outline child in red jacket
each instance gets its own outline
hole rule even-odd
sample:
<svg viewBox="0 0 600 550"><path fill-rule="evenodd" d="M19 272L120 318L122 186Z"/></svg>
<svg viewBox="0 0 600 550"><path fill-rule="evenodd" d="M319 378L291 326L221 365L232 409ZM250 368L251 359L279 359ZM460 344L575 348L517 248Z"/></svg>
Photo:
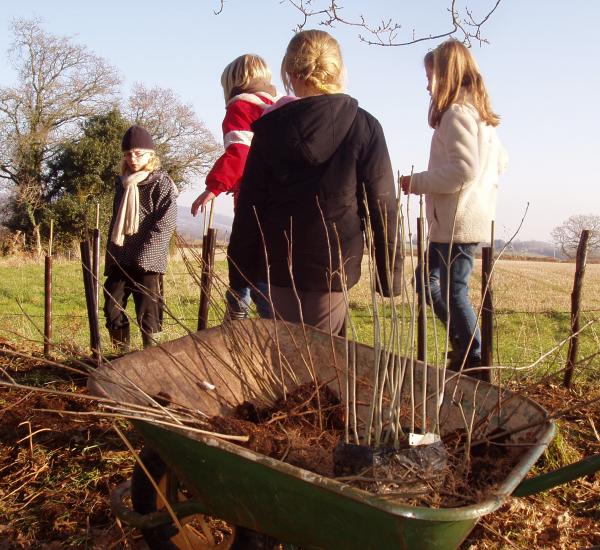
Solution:
<svg viewBox="0 0 600 550"><path fill-rule="evenodd" d="M225 67L221 79L226 105L226 112L222 125L225 152L217 161L206 178L206 189L193 203L191 209L192 215L196 216L199 210L204 211L205 205L223 192L234 194L234 214L241 180L253 135L251 124L261 116L266 108L275 102L276 91L271 82L271 73L262 57L250 54L246 54L237 58ZM268 291L266 283L258 283L255 287L230 289L227 294L227 317L231 319L242 319L247 317L251 297L257 307L258 314L264 318L272 317L269 301L266 299Z"/></svg>

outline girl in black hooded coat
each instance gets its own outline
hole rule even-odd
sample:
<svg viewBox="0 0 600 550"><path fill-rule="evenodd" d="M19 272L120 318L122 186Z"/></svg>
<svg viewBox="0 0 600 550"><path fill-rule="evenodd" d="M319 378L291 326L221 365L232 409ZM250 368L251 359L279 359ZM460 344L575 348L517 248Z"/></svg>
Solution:
<svg viewBox="0 0 600 550"><path fill-rule="evenodd" d="M288 46L282 65L282 77L287 90L293 89L298 99L284 98L253 124L254 137L244 173L228 250L230 286L238 289L245 282L269 281L271 297L277 316L289 321L305 323L337 334L343 329L347 306L342 292L344 281L348 289L359 281L364 245L365 222L370 219L378 276L378 290L385 296L398 295L401 289L401 264L397 226L397 201L391 164L381 125L374 117L359 107L355 99L341 92L344 68L339 46L336 40L324 31L310 30L297 33Z"/></svg>

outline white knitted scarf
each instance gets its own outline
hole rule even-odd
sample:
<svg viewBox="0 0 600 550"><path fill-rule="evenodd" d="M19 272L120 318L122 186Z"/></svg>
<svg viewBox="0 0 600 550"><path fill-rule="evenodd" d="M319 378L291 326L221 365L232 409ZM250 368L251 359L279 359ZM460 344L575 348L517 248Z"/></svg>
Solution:
<svg viewBox="0 0 600 550"><path fill-rule="evenodd" d="M135 234L139 228L139 192L138 185L147 178L150 172L142 170L134 173L128 173L121 177L121 181L124 191L115 220L111 236L112 242L119 246L123 245L125 236Z"/></svg>

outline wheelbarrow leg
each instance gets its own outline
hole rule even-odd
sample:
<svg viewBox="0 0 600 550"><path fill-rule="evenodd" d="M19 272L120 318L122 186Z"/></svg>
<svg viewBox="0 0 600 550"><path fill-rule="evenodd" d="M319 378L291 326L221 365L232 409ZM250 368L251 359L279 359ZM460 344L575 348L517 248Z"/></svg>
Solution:
<svg viewBox="0 0 600 550"><path fill-rule="evenodd" d="M229 550L236 547L236 527L225 525L225 529L218 528L219 535L215 537L215 533L207 522L203 513L199 513L198 506L193 500L186 500L181 491L182 487L156 452L151 447L145 447L140 454L140 459L180 519L181 532L176 526L164 508L162 499L142 468L136 464L131 481L131 499L134 511L122 517L135 527L139 528L150 550L176 550L180 548L190 548L194 550ZM164 520L155 522L150 525L144 520L163 515ZM187 512L180 515L179 510ZM117 511L118 507L113 506L113 510Z"/></svg>

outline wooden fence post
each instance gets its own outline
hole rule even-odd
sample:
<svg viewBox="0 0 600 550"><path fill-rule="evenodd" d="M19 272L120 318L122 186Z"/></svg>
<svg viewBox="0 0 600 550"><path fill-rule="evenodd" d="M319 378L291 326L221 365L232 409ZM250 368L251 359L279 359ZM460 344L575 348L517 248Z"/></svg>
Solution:
<svg viewBox="0 0 600 550"><path fill-rule="evenodd" d="M94 288L94 297L96 305L96 310L98 310L99 304L99 281L100 259L100 242L99 219L99 203L96 204L96 226L93 232L92 257L92 269Z"/></svg>
<svg viewBox="0 0 600 550"><path fill-rule="evenodd" d="M199 309L197 330L203 330L207 328L208 324L208 314L209 310L210 294L212 283L216 237L216 230L210 227L203 238L202 251L202 266L200 286L200 302Z"/></svg>
<svg viewBox="0 0 600 550"><path fill-rule="evenodd" d="M416 283L421 287L421 292L419 296L417 307L417 360L424 361L426 356L427 338L427 318L426 299L427 285L426 281L427 275L427 268L425 259L426 253L424 239L424 218L420 216L417 220L417 251L419 266L419 273L420 281Z"/></svg>
<svg viewBox="0 0 600 550"><path fill-rule="evenodd" d="M92 264L90 254L90 245L88 239L80 242L81 259L85 294L89 325L90 335L90 344L94 361L98 366L101 356L101 348L98 312L96 303L92 270Z"/></svg>
<svg viewBox="0 0 600 550"><path fill-rule="evenodd" d="M493 366L493 324L494 312L492 290L493 250L491 246L489 247L482 247L482 302L481 329L481 366ZM492 378L490 369L481 371L483 380L491 382Z"/></svg>
<svg viewBox="0 0 600 550"><path fill-rule="evenodd" d="M583 230L581 234L576 257L576 265L573 289L571 295L571 338L569 342L568 354L563 385L567 388L571 387L573 373L578 354L579 344L580 315L581 311L581 294L586 265L588 248L588 244L590 236L590 230Z"/></svg>
<svg viewBox="0 0 600 550"><path fill-rule="evenodd" d="M48 249L48 253L45 257L44 290L44 295L45 299L44 304L44 339L43 352L45 357L49 357L50 353L52 336L52 256L53 234L53 220L50 220L50 233Z"/></svg>

